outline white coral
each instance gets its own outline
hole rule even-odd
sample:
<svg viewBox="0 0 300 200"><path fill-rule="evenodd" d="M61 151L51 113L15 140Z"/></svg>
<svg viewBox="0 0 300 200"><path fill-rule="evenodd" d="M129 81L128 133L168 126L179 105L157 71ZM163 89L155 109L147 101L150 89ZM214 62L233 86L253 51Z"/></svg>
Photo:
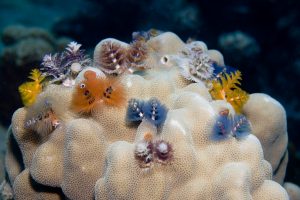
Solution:
<svg viewBox="0 0 300 200"><path fill-rule="evenodd" d="M249 119L254 131L258 136L251 134L242 139L231 137L223 141L215 141L210 138L219 113L225 109L234 114L233 107L224 101L212 101L208 90L202 82L196 83L189 83L180 77L178 69L170 62L168 69L160 68L150 70L143 75L125 74L119 77L121 84L125 87L128 99L135 98L146 100L155 97L168 107L169 111L164 125L159 129L146 121L142 122L138 127L128 126L125 119L126 113L126 107L118 108L102 106L94 110L90 116L82 116L72 112L70 108L73 89L55 85L49 85L39 97L32 108L21 108L16 111L12 120L12 135L10 136L6 170L16 199L58 199L64 195L69 199L212 199L289 199L286 190L279 184L272 180L272 168L270 164L265 158L262 148L275 150L277 148L268 142L273 139L272 130L281 137L286 138L286 128L279 128L285 124L285 114L280 104L270 97L265 98L263 94L250 95L249 103L245 105L244 113ZM142 154L146 153L145 144L138 145L143 139L145 133L151 133L154 141L164 140L172 145L173 153L173 159L165 165L155 164L146 174L135 158L135 151ZM49 99L54 111L63 123L46 138L41 138L35 133L25 129L24 122L33 111L37 113L45 99ZM183 50L182 41L173 42L178 45L177 51L173 48L164 46L173 44L155 37L147 41L158 50L151 57L153 63L159 63L162 56L175 54ZM25 167L19 162L17 152L11 149L16 139ZM280 152L286 148L283 144L273 156L272 165L278 163ZM268 115L269 123L259 123L266 113L276 111L277 115ZM260 107L260 101L264 98L268 100ZM218 61L222 61L222 57L215 54ZM79 76L75 82L80 82L83 76ZM36 191L36 185L45 189ZM172 39L176 40L173 34L167 33ZM158 38L163 38L167 35L161 34ZM32 186L32 178L37 182ZM97 74L100 69L93 69ZM61 188L62 192L58 190L52 188ZM269 133L263 136L259 133ZM160 145L162 151L166 148Z"/></svg>

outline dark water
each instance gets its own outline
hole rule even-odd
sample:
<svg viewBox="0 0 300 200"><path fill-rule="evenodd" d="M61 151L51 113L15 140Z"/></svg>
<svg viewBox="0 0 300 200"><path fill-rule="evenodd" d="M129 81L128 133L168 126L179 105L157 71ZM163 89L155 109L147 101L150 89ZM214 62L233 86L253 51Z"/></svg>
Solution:
<svg viewBox="0 0 300 200"><path fill-rule="evenodd" d="M10 124L11 115L17 108L22 106L20 99L17 92L17 88L25 79L31 68L39 65L42 56L49 51L58 51L67 41L75 40L82 44L84 48L91 51L100 40L107 37L111 37L130 42L132 31L154 28L165 31L173 31L186 41L189 37L206 42L210 49L218 49L224 54L226 65L235 66L243 72L243 88L250 93L259 92L267 93L279 101L286 108L288 124L290 161L287 174L287 180L300 184L300 138L299 134L300 114L300 99L299 95L300 71L300 1L296 0L281 1L277 0L238 0L234 1L198 0L159 0L145 1L123 0L105 0L101 1L93 0L0 0L0 29L2 40L0 44L0 89L1 93L0 104L0 123L6 127ZM27 36L20 36L20 32L29 32L28 27L38 27L45 30L38 30L38 41L33 40L24 42L18 47L15 43L17 38ZM9 25L23 25L15 36L8 36L5 31ZM38 53L33 53L35 49L43 49ZM37 46L32 46L33 42Z"/></svg>

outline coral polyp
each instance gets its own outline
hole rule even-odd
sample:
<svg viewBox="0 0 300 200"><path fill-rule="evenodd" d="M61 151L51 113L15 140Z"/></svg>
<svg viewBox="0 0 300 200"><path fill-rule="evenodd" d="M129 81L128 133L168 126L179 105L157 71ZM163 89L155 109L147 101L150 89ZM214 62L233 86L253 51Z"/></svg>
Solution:
<svg viewBox="0 0 300 200"><path fill-rule="evenodd" d="M123 73L126 69L127 68L126 63L126 58L127 52L126 54L127 49L120 44L115 41L113 41L107 40L109 41L104 41L101 47L101 51L98 53L101 55L98 55L99 59L98 60L99 68L105 72L105 73L112 74L118 74Z"/></svg>
<svg viewBox="0 0 300 200"><path fill-rule="evenodd" d="M36 99L38 94L41 93L42 89L42 82L45 78L38 69L34 69L30 72L30 76L28 78L32 80L33 81L26 82L19 86L19 92L21 96L22 101L25 106L29 106L33 104L34 103Z"/></svg>
<svg viewBox="0 0 300 200"><path fill-rule="evenodd" d="M90 58L86 55L84 50L80 49L82 45L77 43L77 42L72 41L74 42L72 42L68 44L64 53L65 54L65 58L64 58L66 63L63 64L67 67L70 67L72 64L77 63L81 65L82 67L83 68L90 65L91 63L91 62Z"/></svg>
<svg viewBox="0 0 300 200"><path fill-rule="evenodd" d="M174 150L173 149L171 144L163 140L154 140L153 135L149 133L145 133L147 134L144 134L144 139L140 141L136 144L134 152L135 158L138 162L140 168L153 168L157 164L165 165L170 164L173 159Z"/></svg>
<svg viewBox="0 0 300 200"><path fill-rule="evenodd" d="M100 99L107 105L116 107L120 107L124 105L126 101L126 93L124 88L122 84L115 78L107 77L109 78L101 78L102 80L102 84L99 88L100 92Z"/></svg>
<svg viewBox="0 0 300 200"><path fill-rule="evenodd" d="M136 70L141 70L147 68L149 68L144 62L147 57L148 51L147 46L144 40L137 40L132 43L131 43L127 53L127 62L128 68L130 68L133 73Z"/></svg>
<svg viewBox="0 0 300 200"><path fill-rule="evenodd" d="M148 120L151 123L158 127L162 125L166 119L168 109L162 104L160 102L157 98L152 98L147 101L140 100L134 99L129 100L127 110L126 118L128 122L140 122L144 119Z"/></svg>
<svg viewBox="0 0 300 200"><path fill-rule="evenodd" d="M244 115L234 115L234 116L226 114L220 113L220 114L217 118L217 119L213 128L213 133L211 138L216 141L221 140L227 139L231 137L235 137L237 139L241 139L248 135L251 131L250 127L250 123Z"/></svg>
<svg viewBox="0 0 300 200"><path fill-rule="evenodd" d="M144 105L144 101L135 99L130 99L128 103L127 113L126 114L126 118L127 122L141 122L144 117L144 113L143 109Z"/></svg>
<svg viewBox="0 0 300 200"><path fill-rule="evenodd" d="M213 132L212 137L213 140L221 140L229 138L231 136L232 122L232 121L228 115L219 115L217 119L213 128Z"/></svg>
<svg viewBox="0 0 300 200"><path fill-rule="evenodd" d="M66 86L71 86L75 84L74 79L81 70L85 67L89 66L91 63L91 61L87 55L85 55L84 50L80 50L81 44L74 42L70 42L67 46L65 51L51 55L52 54L48 54L44 56L41 69L44 75L51 78L51 83L55 83L62 82Z"/></svg>
<svg viewBox="0 0 300 200"><path fill-rule="evenodd" d="M153 145L152 141L148 142L149 141L141 141L136 144L134 154L135 157L138 162L139 166L142 168L149 168L153 167Z"/></svg>
<svg viewBox="0 0 300 200"><path fill-rule="evenodd" d="M181 74L183 75L183 77L189 80L196 82L209 80L213 78L214 70L213 64L214 62L209 55L205 52L205 48L202 44L202 43L197 42L193 42L186 45L184 50L180 53L182 53L182 59L187 61L184 62L185 64L179 66Z"/></svg>
<svg viewBox="0 0 300 200"><path fill-rule="evenodd" d="M60 121L57 117L52 108L50 103L47 101L46 100L44 110L39 113L38 115L31 118L26 121L24 126L27 130L28 129L32 130L44 136L49 134L50 133L60 125Z"/></svg>
<svg viewBox="0 0 300 200"><path fill-rule="evenodd" d="M97 102L100 100L99 91L103 91L103 82L102 80L97 78L95 72L90 71L86 71L84 74L85 80L78 84L77 85L73 94L71 107L75 112L84 113L89 113L97 106Z"/></svg>
<svg viewBox="0 0 300 200"><path fill-rule="evenodd" d="M156 162L157 162L161 164L165 165L171 162L173 158L173 149L170 143L167 142L163 140L159 140L154 143L155 155Z"/></svg>
<svg viewBox="0 0 300 200"><path fill-rule="evenodd" d="M212 86L210 90L209 91L213 99L218 100L224 100L231 104L237 113L241 113L241 110L243 106L247 101L249 97L249 95L238 86L241 85L240 80L242 79L241 77L241 73L240 71L236 71L236 72L228 74L226 73L221 74L219 78L215 80L212 81Z"/></svg>
<svg viewBox="0 0 300 200"><path fill-rule="evenodd" d="M244 115L235 115L233 118L233 123L232 132L233 136L239 139L243 138L249 134L250 134L251 130L249 121L247 119Z"/></svg>
<svg viewBox="0 0 300 200"><path fill-rule="evenodd" d="M119 107L125 103L126 97L125 91L121 83L117 79L109 77L106 78L102 77L98 77L94 71L88 70L84 72L84 80L78 84L77 84L75 92L73 93L72 104L72 108L75 112L84 113L90 113L94 109L99 106L104 105Z"/></svg>
<svg viewBox="0 0 300 200"><path fill-rule="evenodd" d="M145 117L148 120L156 126L158 126L158 127L162 125L166 119L168 110L167 109L157 98L152 98L145 103L143 108Z"/></svg>

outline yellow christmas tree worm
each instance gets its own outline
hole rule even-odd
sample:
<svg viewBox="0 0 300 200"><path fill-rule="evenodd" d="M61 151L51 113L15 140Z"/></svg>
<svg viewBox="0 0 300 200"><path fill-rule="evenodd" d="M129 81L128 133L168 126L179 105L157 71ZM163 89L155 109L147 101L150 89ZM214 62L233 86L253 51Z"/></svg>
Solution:
<svg viewBox="0 0 300 200"><path fill-rule="evenodd" d="M33 104L35 101L37 96L42 90L42 85L41 83L45 78L38 69L34 69L30 72L30 76L28 78L32 80L24 83L21 85L20 85L18 89L23 103L25 106L29 106Z"/></svg>
<svg viewBox="0 0 300 200"><path fill-rule="evenodd" d="M212 88L210 89L210 93L213 99L218 100L225 100L231 104L234 109L237 113L240 113L243 106L245 104L249 97L249 95L238 86L241 85L240 80L242 80L241 75L242 75L240 71L236 71L229 74L225 73L221 75L219 79L215 80L212 81Z"/></svg>

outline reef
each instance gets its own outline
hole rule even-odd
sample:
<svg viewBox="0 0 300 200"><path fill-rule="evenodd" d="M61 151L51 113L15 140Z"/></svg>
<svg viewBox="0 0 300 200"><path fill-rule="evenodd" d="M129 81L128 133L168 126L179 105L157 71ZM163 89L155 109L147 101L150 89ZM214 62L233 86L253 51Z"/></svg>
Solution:
<svg viewBox="0 0 300 200"><path fill-rule="evenodd" d="M291 183L283 183L288 159L287 144L288 140L285 110L280 103L268 95L260 93L248 94L242 88L241 72L225 65L223 56L219 51L208 49L205 43L200 41L190 41L186 43L172 32L151 31L135 33L133 41L129 44L112 38L104 39L97 44L94 51L93 62L84 62L87 58L83 56L68 60L67 64L60 63L41 69L42 75L46 77L54 71L58 71L65 75L64 79L42 78L37 82L29 82L43 88L32 99L31 104L16 110L13 116L5 159L7 178L2 184L2 193L6 198L23 199L182 199L289 199L299 199L299 187ZM78 43L70 43L64 52L59 54L61 59L77 53L83 54ZM64 84L67 78L71 79L71 84ZM60 72L60 65L65 69ZM46 56L48 61L54 59ZM32 91L30 86L27 91Z"/></svg>

